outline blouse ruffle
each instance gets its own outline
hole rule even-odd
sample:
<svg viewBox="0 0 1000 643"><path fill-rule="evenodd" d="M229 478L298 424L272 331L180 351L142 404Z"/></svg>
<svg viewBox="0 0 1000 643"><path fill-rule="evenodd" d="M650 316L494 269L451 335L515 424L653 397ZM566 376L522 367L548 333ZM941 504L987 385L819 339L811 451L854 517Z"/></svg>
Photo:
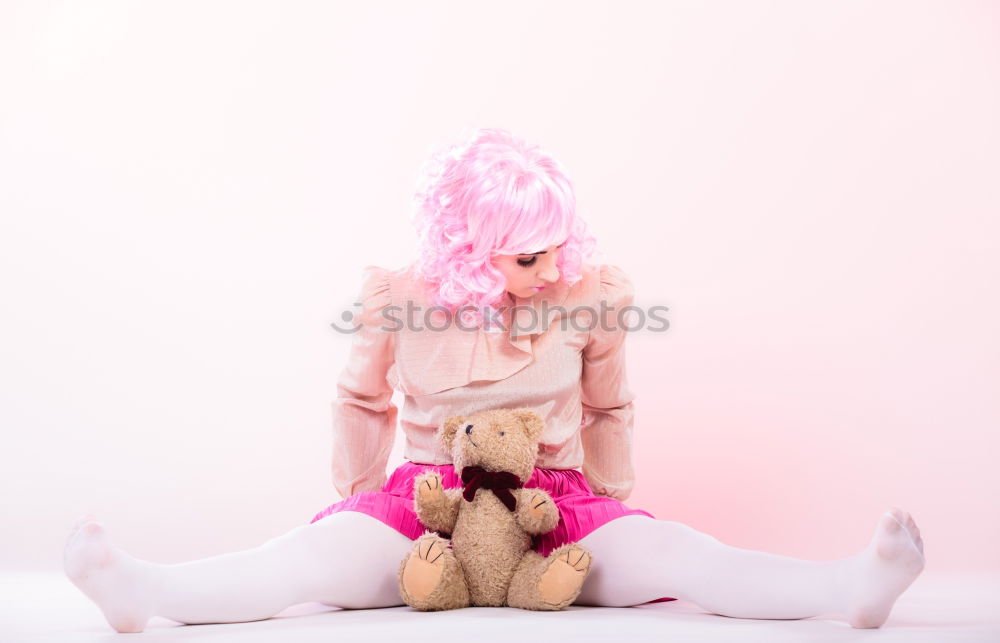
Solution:
<svg viewBox="0 0 1000 643"><path fill-rule="evenodd" d="M542 332L544 325L532 323L533 319L540 320L546 304L550 310L565 303L571 288L561 279L530 299L514 297L514 306L506 308L502 315L503 332L490 332L480 328L464 328L439 309L432 310L431 285L415 274L412 267L392 274L390 279L395 305L402 308L410 301L415 305L415 313L408 320L404 309L398 312L408 330L398 334L397 365L400 386L409 395L428 395L474 382L503 380L531 364L534 356L532 336Z"/></svg>

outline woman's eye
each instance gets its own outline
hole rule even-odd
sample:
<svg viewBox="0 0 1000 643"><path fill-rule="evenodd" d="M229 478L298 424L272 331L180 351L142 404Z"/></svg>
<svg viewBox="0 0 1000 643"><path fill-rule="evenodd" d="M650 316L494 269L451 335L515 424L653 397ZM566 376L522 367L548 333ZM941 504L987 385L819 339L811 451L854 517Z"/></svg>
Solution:
<svg viewBox="0 0 1000 643"><path fill-rule="evenodd" d="M528 267L534 264L537 259L537 256L533 256L530 260L526 260L518 259L517 262L520 265L524 267Z"/></svg>

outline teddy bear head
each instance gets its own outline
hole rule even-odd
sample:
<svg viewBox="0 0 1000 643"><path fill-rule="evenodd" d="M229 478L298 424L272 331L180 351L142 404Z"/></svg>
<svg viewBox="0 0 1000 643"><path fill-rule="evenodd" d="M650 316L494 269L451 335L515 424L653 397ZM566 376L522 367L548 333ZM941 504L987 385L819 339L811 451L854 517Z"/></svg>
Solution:
<svg viewBox="0 0 1000 643"><path fill-rule="evenodd" d="M537 458L538 444L544 425L543 419L535 410L528 408L491 409L469 414L448 417L439 428L437 436L452 455L452 462L456 472L460 473L465 466L477 465L489 471L508 471L515 474L525 483L532 475Z"/></svg>

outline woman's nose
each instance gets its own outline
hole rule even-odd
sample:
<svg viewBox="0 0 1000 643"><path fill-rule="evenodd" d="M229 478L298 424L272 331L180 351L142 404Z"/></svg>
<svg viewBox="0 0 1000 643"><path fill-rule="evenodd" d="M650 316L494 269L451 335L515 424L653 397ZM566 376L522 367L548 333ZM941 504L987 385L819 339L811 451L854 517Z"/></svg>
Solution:
<svg viewBox="0 0 1000 643"><path fill-rule="evenodd" d="M539 275L540 278L550 283L553 283L558 280L560 275L559 270L555 266L551 266L551 267L544 269Z"/></svg>

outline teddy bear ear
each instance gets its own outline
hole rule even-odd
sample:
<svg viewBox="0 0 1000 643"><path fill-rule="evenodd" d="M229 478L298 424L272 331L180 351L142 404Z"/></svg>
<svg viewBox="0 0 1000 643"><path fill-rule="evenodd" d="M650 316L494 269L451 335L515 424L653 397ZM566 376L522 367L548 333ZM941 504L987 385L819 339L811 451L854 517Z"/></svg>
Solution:
<svg viewBox="0 0 1000 643"><path fill-rule="evenodd" d="M442 424L438 432L438 437L445 445L449 452L452 448L453 442L459 427L465 423L465 417L458 415L447 418Z"/></svg>
<svg viewBox="0 0 1000 643"><path fill-rule="evenodd" d="M520 408L512 411L514 417L522 423L526 434L532 442L537 441L540 437L544 427L544 421L540 414L533 409L529 408Z"/></svg>

